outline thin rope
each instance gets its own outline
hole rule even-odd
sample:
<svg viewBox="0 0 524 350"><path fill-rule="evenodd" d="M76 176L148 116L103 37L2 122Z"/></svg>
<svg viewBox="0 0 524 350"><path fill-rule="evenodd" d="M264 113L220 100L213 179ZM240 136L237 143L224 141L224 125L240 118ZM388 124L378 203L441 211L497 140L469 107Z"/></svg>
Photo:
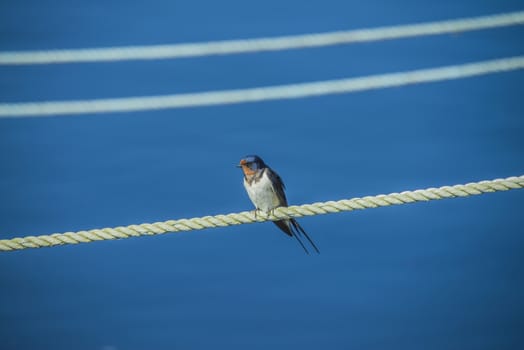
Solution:
<svg viewBox="0 0 524 350"><path fill-rule="evenodd" d="M59 63L90 62L134 60L175 59L175 58L246 53L254 52L296 49L384 40L388 40L420 36L462 32L499 27L524 24L524 11L502 14L423 23L417 24L391 26L357 30L339 31L323 33L240 40L232 40L197 43L162 45L117 47L82 49L35 51L17 51L0 53L0 65L54 64Z"/></svg>
<svg viewBox="0 0 524 350"><path fill-rule="evenodd" d="M255 216L253 211L228 214L167 221L148 224L132 225L124 227L97 229L86 231L59 233L49 235L33 236L0 240L0 251L10 251L31 248L50 247L59 245L83 243L104 240L120 239L146 235L154 235L172 232L183 232L211 228L278 220L286 218L294 218L356 210L373 208L449 198L464 197L486 193L524 188L524 175L520 176L470 183L463 185L445 186L438 188L432 188L373 196L335 201L322 202L297 206L284 207L275 209L274 214L266 215L260 212Z"/></svg>
<svg viewBox="0 0 524 350"><path fill-rule="evenodd" d="M0 104L0 118L41 117L57 115L71 116L78 114L106 113L169 109L255 102L285 99L292 99L333 94L338 94L383 88L463 78L500 72L515 70L524 68L524 56L507 58L434 68L343 79L244 89L154 96L106 99L67 101L16 103Z"/></svg>

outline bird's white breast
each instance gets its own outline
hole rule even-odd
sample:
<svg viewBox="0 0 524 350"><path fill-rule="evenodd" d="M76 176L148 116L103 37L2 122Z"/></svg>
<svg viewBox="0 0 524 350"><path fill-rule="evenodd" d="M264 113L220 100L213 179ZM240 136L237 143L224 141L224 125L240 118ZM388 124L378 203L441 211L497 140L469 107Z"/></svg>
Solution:
<svg viewBox="0 0 524 350"><path fill-rule="evenodd" d="M264 172L261 177L258 181L253 181L250 185L246 179L244 179L244 185L249 197L257 209L267 212L279 206L280 202L276 194L272 184L268 177L266 172Z"/></svg>

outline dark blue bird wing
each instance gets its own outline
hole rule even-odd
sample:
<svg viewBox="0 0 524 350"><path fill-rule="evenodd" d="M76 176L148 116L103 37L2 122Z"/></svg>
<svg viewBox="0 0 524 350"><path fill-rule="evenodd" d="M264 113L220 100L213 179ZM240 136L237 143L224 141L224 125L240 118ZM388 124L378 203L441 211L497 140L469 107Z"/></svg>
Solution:
<svg viewBox="0 0 524 350"><path fill-rule="evenodd" d="M284 220L274 221L274 224L278 226L283 232L290 236L294 236L300 244L306 253L309 254L309 252L303 243L300 237L304 235L316 252L319 253L318 248L305 231L299 224L295 219L286 219ZM265 171L273 186L275 193L279 199L280 203L280 206L288 206L287 201L285 193L285 186L282 180L278 174L270 168L268 166Z"/></svg>
<svg viewBox="0 0 524 350"><path fill-rule="evenodd" d="M280 176L274 171L271 168L267 167L266 170L267 175L271 182L276 195L278 196L280 202L280 206L286 206L288 205L286 197L284 190L285 190L285 186Z"/></svg>

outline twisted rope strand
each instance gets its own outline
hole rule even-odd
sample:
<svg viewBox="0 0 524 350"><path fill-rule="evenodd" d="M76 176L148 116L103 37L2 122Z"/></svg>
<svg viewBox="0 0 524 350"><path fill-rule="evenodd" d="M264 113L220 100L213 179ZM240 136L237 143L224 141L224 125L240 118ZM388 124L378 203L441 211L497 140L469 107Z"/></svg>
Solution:
<svg viewBox="0 0 524 350"><path fill-rule="evenodd" d="M254 211L202 217L187 219L171 220L149 224L132 225L125 227L108 228L74 232L58 233L49 235L31 236L0 240L0 251L9 251L69 244L85 243L95 241L161 234L172 232L180 232L253 223L258 222L273 221L282 219L333 213L404 204L449 198L464 197L486 193L524 188L524 175L515 177L470 183L463 185L445 186L438 188L430 188L391 194L324 202L277 208L272 214L266 215L258 213L255 218Z"/></svg>

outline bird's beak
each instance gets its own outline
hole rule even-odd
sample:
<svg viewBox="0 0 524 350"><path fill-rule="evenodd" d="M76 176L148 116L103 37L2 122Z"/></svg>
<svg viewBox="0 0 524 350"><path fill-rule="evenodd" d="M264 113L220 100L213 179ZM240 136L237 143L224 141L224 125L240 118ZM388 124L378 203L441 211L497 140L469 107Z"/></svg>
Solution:
<svg viewBox="0 0 524 350"><path fill-rule="evenodd" d="M243 158L237 166L236 164L236 167L241 168L246 162Z"/></svg>
<svg viewBox="0 0 524 350"><path fill-rule="evenodd" d="M239 164L235 166L238 168L241 168L242 166L243 165Z"/></svg>

